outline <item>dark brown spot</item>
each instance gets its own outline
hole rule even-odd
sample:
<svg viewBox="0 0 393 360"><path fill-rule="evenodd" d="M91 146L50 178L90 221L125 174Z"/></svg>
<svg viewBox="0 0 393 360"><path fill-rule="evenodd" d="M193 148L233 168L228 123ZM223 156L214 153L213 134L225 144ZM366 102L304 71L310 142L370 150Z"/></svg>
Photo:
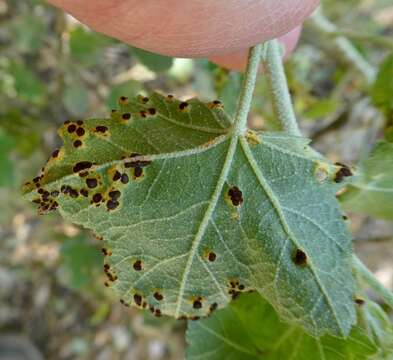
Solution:
<svg viewBox="0 0 393 360"><path fill-rule="evenodd" d="M196 321L200 319L200 317L198 316L193 316L189 318L191 319L189 320Z"/></svg>
<svg viewBox="0 0 393 360"><path fill-rule="evenodd" d="M212 305L211 303L209 310L210 308L210 312L211 312L215 311L218 307L218 304L217 303L213 303Z"/></svg>
<svg viewBox="0 0 393 360"><path fill-rule="evenodd" d="M108 254L107 249L106 248L102 248L101 250L104 256L107 256Z"/></svg>
<svg viewBox="0 0 393 360"><path fill-rule="evenodd" d="M76 131L76 134L80 137L81 137L85 134L85 130L83 128L79 127Z"/></svg>
<svg viewBox="0 0 393 360"><path fill-rule="evenodd" d="M76 140L73 142L73 146L76 148L80 147L81 145L82 147L82 141L80 140Z"/></svg>
<svg viewBox="0 0 393 360"><path fill-rule="evenodd" d="M343 220L348 220L348 216L344 215L342 215Z"/></svg>
<svg viewBox="0 0 393 360"><path fill-rule="evenodd" d="M43 194L44 193L44 189L40 188L36 191L40 194Z"/></svg>
<svg viewBox="0 0 393 360"><path fill-rule="evenodd" d="M241 283L238 287L239 290L243 291L245 288L246 287L242 284Z"/></svg>
<svg viewBox="0 0 393 360"><path fill-rule="evenodd" d="M221 101L217 100L214 100L213 103L215 105L222 105Z"/></svg>
<svg viewBox="0 0 393 360"><path fill-rule="evenodd" d="M353 175L351 169L346 165L338 162L334 165L339 166L340 166L340 169L336 172L334 180L337 183L341 183L344 179L345 177L349 177Z"/></svg>
<svg viewBox="0 0 393 360"><path fill-rule="evenodd" d="M34 183L38 183L41 179L41 176L37 176L39 177L35 177L33 180Z"/></svg>
<svg viewBox="0 0 393 360"><path fill-rule="evenodd" d="M238 206L242 204L244 200L243 201L243 196L242 191L236 186L234 186L228 190L228 196L230 197L231 201L234 206Z"/></svg>
<svg viewBox="0 0 393 360"><path fill-rule="evenodd" d="M65 122L64 120L64 125L67 125L71 123L71 121L70 120L66 120Z"/></svg>
<svg viewBox="0 0 393 360"><path fill-rule="evenodd" d="M146 104L149 100L149 98L147 97L142 97L141 100L142 103Z"/></svg>
<svg viewBox="0 0 393 360"><path fill-rule="evenodd" d="M143 175L143 171L142 167L136 167L134 170L134 174L135 178L138 178L142 176Z"/></svg>
<svg viewBox="0 0 393 360"><path fill-rule="evenodd" d="M128 97L122 96L121 96L119 100L120 100L120 102L124 103L128 101Z"/></svg>
<svg viewBox="0 0 393 360"><path fill-rule="evenodd" d="M172 101L174 97L174 96L170 94L168 95L167 95L166 99L170 101Z"/></svg>
<svg viewBox="0 0 393 360"><path fill-rule="evenodd" d="M83 121L82 120L78 120L77 122L77 126L78 124L79 126L83 125Z"/></svg>
<svg viewBox="0 0 393 360"><path fill-rule="evenodd" d="M299 266L303 266L307 264L307 255L303 250L299 249L297 249L294 255L293 260L295 264Z"/></svg>
<svg viewBox="0 0 393 360"><path fill-rule="evenodd" d="M96 132L104 133L109 129L105 126L99 125L101 126L96 126L95 131L96 129Z"/></svg>
<svg viewBox="0 0 393 360"><path fill-rule="evenodd" d="M214 262L216 259L216 254L213 252L209 252L208 255L208 259L210 262Z"/></svg>
<svg viewBox="0 0 393 360"><path fill-rule="evenodd" d="M79 172L79 176L83 178L84 177L88 176L88 171L81 171L83 172Z"/></svg>
<svg viewBox="0 0 393 360"><path fill-rule="evenodd" d="M104 264L104 271L106 272L110 269L110 265L108 264Z"/></svg>
<svg viewBox="0 0 393 360"><path fill-rule="evenodd" d="M96 187L97 187L98 183L97 179L93 178L87 178L86 180L86 184L88 187L88 188L92 189Z"/></svg>
<svg viewBox="0 0 393 360"><path fill-rule="evenodd" d="M194 309L198 309L202 308L202 301L201 303L200 299L196 299L196 301L195 299L193 303L193 307Z"/></svg>
<svg viewBox="0 0 393 360"><path fill-rule="evenodd" d="M179 107L180 110L182 111L186 110L189 105L187 102L180 102Z"/></svg>
<svg viewBox="0 0 393 360"><path fill-rule="evenodd" d="M70 188L69 191L69 195L73 198L77 198L79 195L78 191L74 189Z"/></svg>
<svg viewBox="0 0 393 360"><path fill-rule="evenodd" d="M364 305L365 301L365 300L358 298L357 298L354 300L356 304L360 306Z"/></svg>
<svg viewBox="0 0 393 360"><path fill-rule="evenodd" d="M59 195L59 191L57 190L55 190L51 192L51 196L53 197L57 197Z"/></svg>
<svg viewBox="0 0 393 360"><path fill-rule="evenodd" d="M119 199L121 195L121 192L117 190L113 190L115 191L110 191L109 193L109 197L113 198L111 199L115 201Z"/></svg>
<svg viewBox="0 0 393 360"><path fill-rule="evenodd" d="M145 110L141 110L139 113L142 118L146 118L147 116L147 112Z"/></svg>
<svg viewBox="0 0 393 360"><path fill-rule="evenodd" d="M113 210L117 208L119 206L119 202L117 201L112 200L108 200L106 204L108 210Z"/></svg>
<svg viewBox="0 0 393 360"><path fill-rule="evenodd" d="M109 287L109 283L108 282L104 282L104 286L107 287Z"/></svg>
<svg viewBox="0 0 393 360"><path fill-rule="evenodd" d="M149 108L148 111L150 115L155 115L156 113L156 109L154 108Z"/></svg>
<svg viewBox="0 0 393 360"><path fill-rule="evenodd" d="M120 179L121 177L121 173L118 171L116 171L113 177L113 181L116 181Z"/></svg>
<svg viewBox="0 0 393 360"><path fill-rule="evenodd" d="M155 316L157 317L161 317L162 314L160 309L156 309L154 313Z"/></svg>
<svg viewBox="0 0 393 360"><path fill-rule="evenodd" d="M74 124L72 124L68 126L67 129L68 132L71 133L75 132L76 128L76 125Z"/></svg>
<svg viewBox="0 0 393 360"><path fill-rule="evenodd" d="M127 174L123 173L121 176L121 181L123 184L127 184L129 182L129 178Z"/></svg>
<svg viewBox="0 0 393 360"><path fill-rule="evenodd" d="M99 203L102 199L102 195L99 193L95 193L97 194L94 194L92 199L94 203Z"/></svg>
<svg viewBox="0 0 393 360"><path fill-rule="evenodd" d="M134 303L135 301L136 305L141 306L142 302L142 296L138 294L134 294L133 299L134 297Z"/></svg>
<svg viewBox="0 0 393 360"><path fill-rule="evenodd" d="M83 197L88 197L88 190L86 189L81 189L80 191L81 195L85 196Z"/></svg>
<svg viewBox="0 0 393 360"><path fill-rule="evenodd" d="M53 151L52 156L53 158L57 158L59 154L59 149L57 149Z"/></svg>
<svg viewBox="0 0 393 360"><path fill-rule="evenodd" d="M160 293L156 291L153 295L156 300L158 301L162 301L163 299L163 295Z"/></svg>
<svg viewBox="0 0 393 360"><path fill-rule="evenodd" d="M92 164L91 162L87 161L81 161L83 162L78 162L73 168L74 173L91 168Z"/></svg>
<svg viewBox="0 0 393 360"><path fill-rule="evenodd" d="M129 120L131 118L131 114L129 113L125 113L122 115L122 119L127 120Z"/></svg>
<svg viewBox="0 0 393 360"><path fill-rule="evenodd" d="M141 271L143 268L142 261L140 260L136 260L133 265L134 270L139 271Z"/></svg>

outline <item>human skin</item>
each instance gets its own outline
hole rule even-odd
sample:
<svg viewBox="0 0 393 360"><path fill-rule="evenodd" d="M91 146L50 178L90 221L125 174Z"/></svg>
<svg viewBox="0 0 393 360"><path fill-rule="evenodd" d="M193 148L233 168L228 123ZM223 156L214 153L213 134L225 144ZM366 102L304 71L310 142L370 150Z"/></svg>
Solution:
<svg viewBox="0 0 393 360"><path fill-rule="evenodd" d="M319 0L142 0L49 0L49 2L63 9L96 31L103 33L140 48L164 55L179 57L210 57L216 62L226 66L239 69L243 67L246 51L249 47L266 40L283 36L301 24L319 4ZM298 38L291 34L284 41L287 49L292 49ZM237 55L224 55L233 53Z"/></svg>

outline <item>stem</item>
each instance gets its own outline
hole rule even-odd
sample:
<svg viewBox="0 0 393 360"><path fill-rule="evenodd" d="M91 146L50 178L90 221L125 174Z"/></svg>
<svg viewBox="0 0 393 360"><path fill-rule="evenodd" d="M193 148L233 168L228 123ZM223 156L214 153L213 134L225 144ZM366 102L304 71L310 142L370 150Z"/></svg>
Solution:
<svg viewBox="0 0 393 360"><path fill-rule="evenodd" d="M368 269L355 254L353 257L353 264L354 268L363 279L375 292L379 294L388 305L393 309L393 293L382 285L375 277L373 273Z"/></svg>
<svg viewBox="0 0 393 360"><path fill-rule="evenodd" d="M369 42L373 45L384 47L388 49L393 50L393 41L388 37L382 35L374 34L370 35L349 30L344 30L340 29L342 30L337 30L329 33L328 35L332 37L332 38L337 37L345 37L352 40L357 41Z"/></svg>
<svg viewBox="0 0 393 360"><path fill-rule="evenodd" d="M262 53L264 46L262 43L251 48L249 52L247 65L244 79L243 83L235 116L234 129L236 137L245 132L247 125L247 120L251 105L254 90L259 68Z"/></svg>
<svg viewBox="0 0 393 360"><path fill-rule="evenodd" d="M268 81L273 104L274 111L284 131L290 135L301 136L300 130L299 130L290 95L282 61L282 54L278 40L273 40L267 43L267 48L266 55L263 60L264 64L264 68Z"/></svg>
<svg viewBox="0 0 393 360"><path fill-rule="evenodd" d="M338 36L333 39L333 41L340 52L340 53L362 73L366 80L368 84L373 83L376 76L376 70L362 55L345 36ZM312 23L316 29L320 31L329 35L333 34L339 31L336 25L331 22L323 14L320 8L312 15L311 19Z"/></svg>

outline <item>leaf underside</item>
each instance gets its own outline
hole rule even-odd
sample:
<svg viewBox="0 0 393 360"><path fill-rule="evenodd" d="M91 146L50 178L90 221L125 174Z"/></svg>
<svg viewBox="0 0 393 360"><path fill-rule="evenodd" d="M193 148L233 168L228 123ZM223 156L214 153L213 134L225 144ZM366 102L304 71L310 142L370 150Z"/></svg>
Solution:
<svg viewBox="0 0 393 360"><path fill-rule="evenodd" d="M346 360L350 359L363 360L368 359L377 352L377 348L367 335L366 331L359 327L354 327L347 339L342 339L328 335L318 338L311 337L300 328L294 325L290 325L280 322L278 316L268 303L257 294L243 294L239 299L226 308L214 314L211 318L189 323L187 334L187 341L189 345L187 352L187 360L201 359L208 360L219 360L223 359L238 360L251 360L264 359L268 360L281 359L304 360L310 359L315 360Z"/></svg>
<svg viewBox="0 0 393 360"><path fill-rule="evenodd" d="M336 185L333 180L338 169L314 153L308 146L308 140L279 134L257 134L250 131L238 137L232 130L232 124L218 101L206 104L194 99L185 102L153 93L149 98L139 97L132 101L124 97L119 100L120 110L113 112L110 119L92 119L81 122L68 122L58 131L65 145L53 154L41 175L25 185L26 196L40 205L41 213L58 208L65 219L90 229L104 239L103 251L107 256L104 268L108 278L107 285L113 287L125 305L132 304L142 308L148 308L157 315L165 314L179 318L198 318L226 305L241 292L256 290L272 304L283 319L296 323L316 336L326 332L346 336L355 320L353 301L354 288L350 265L351 241L335 197Z"/></svg>

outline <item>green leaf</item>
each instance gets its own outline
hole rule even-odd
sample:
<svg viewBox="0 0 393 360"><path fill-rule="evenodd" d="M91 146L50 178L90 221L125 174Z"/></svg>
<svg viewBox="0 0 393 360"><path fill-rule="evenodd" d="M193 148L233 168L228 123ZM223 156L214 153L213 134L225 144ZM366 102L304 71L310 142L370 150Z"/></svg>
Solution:
<svg viewBox="0 0 393 360"><path fill-rule="evenodd" d="M282 323L273 308L257 294L253 294L245 294L225 309L219 311L209 318L196 322L190 322L187 333L187 341L189 345L187 352L187 360L201 359L208 360L220 360L224 359L239 360L276 359L309 360L345 360L350 359L365 360L375 353L377 349L364 330L355 326L346 340L327 335L320 338L312 337L296 326Z"/></svg>
<svg viewBox="0 0 393 360"><path fill-rule="evenodd" d="M88 285L96 278L102 263L102 258L98 247L91 244L86 236L79 236L72 239L68 239L61 245L60 253L62 264L60 270L63 274L65 283L71 288L78 289Z"/></svg>
<svg viewBox="0 0 393 360"><path fill-rule="evenodd" d="M380 66L378 74L372 90L372 95L375 105L382 109L387 115L393 113L393 52L384 60Z"/></svg>
<svg viewBox="0 0 393 360"><path fill-rule="evenodd" d="M69 43L71 56L78 60L82 65L87 66L92 66L98 63L100 59L104 54L106 47L113 44L114 40L97 33L87 30L79 26L70 32L70 38Z"/></svg>
<svg viewBox="0 0 393 360"><path fill-rule="evenodd" d="M15 145L13 139L6 134L0 129L0 187L7 186L11 186L13 183L13 164L9 156L11 151Z"/></svg>
<svg viewBox="0 0 393 360"><path fill-rule="evenodd" d="M164 56L146 51L138 48L131 48L131 53L136 56L139 61L149 69L155 72L162 72L166 71L170 69L173 63L173 58L171 57Z"/></svg>
<svg viewBox="0 0 393 360"><path fill-rule="evenodd" d="M26 197L39 203L41 212L57 208L66 219L88 228L103 237L109 255L105 269L112 286L124 302L153 308L156 314L167 314L177 318L209 315L211 306L224 307L240 292L256 289L273 304L283 319L302 325L313 334L328 332L345 336L356 319L352 298L354 286L350 268L351 242L335 196L337 187L333 180L339 168L316 156L305 139L278 134L257 134L250 131L240 137L234 136L231 123L219 102L203 103L195 99L183 102L153 93L149 98L140 97L136 100L121 99L121 110L113 113L111 119L91 119L81 123L67 123L58 132L65 142L60 151L54 153L40 176L25 186Z"/></svg>
<svg viewBox="0 0 393 360"><path fill-rule="evenodd" d="M370 335L378 346L378 353L371 359L378 359L391 360L393 357L393 326L391 321L385 312L381 308L379 305L371 301L367 301L365 310L364 311L366 320L371 334Z"/></svg>
<svg viewBox="0 0 393 360"><path fill-rule="evenodd" d="M371 153L369 158L360 165L359 174L355 181L350 184L347 191L342 194L340 198L345 209L351 211L369 215L378 218L389 220L393 220L393 144L381 140L375 147Z"/></svg>
<svg viewBox="0 0 393 360"><path fill-rule="evenodd" d="M109 96L107 102L107 107L111 110L117 108L118 104L118 99L125 94L135 94L139 93L142 89L141 85L138 81L131 80L113 86L110 91Z"/></svg>
<svg viewBox="0 0 393 360"><path fill-rule="evenodd" d="M304 114L305 117L313 119L316 119L325 117L331 114L336 111L339 105L339 102L335 99L325 99L321 100L316 100L310 105L308 107Z"/></svg>
<svg viewBox="0 0 393 360"><path fill-rule="evenodd" d="M66 109L73 115L79 117L83 116L89 108L89 98L88 89L81 83L75 83L65 89L63 96L63 102Z"/></svg>

